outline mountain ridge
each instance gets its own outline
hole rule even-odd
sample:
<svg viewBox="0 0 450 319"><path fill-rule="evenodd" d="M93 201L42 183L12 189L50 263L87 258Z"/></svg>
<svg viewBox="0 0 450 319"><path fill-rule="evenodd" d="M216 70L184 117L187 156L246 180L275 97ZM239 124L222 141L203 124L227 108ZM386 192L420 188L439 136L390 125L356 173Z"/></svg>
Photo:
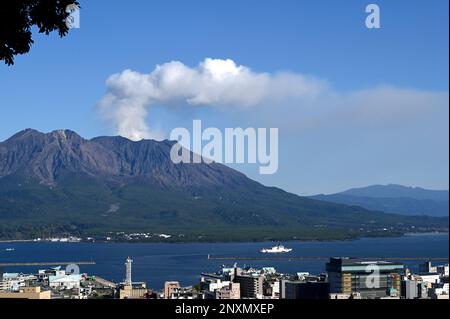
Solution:
<svg viewBox="0 0 450 319"><path fill-rule="evenodd" d="M337 239L373 236L397 235L413 230L448 230L448 220L422 217L411 220L398 215L369 211L363 208L324 202L298 196L273 187L267 187L222 164L174 164L170 159L170 147L176 142L145 140L135 142L122 137L98 137L88 140L69 130L58 130L47 133L27 129L0 143L0 238L19 238L34 236L40 237L57 233L85 235L102 235L135 231L178 234L178 240L212 240L325 239Z"/></svg>
<svg viewBox="0 0 450 319"><path fill-rule="evenodd" d="M178 182L190 187L194 181L208 185L218 181L223 174L232 174L231 180L243 180L244 175L225 166L214 163L196 167L203 174L205 169L209 167L211 173L208 179L202 178L201 174L193 178L190 164L180 163L177 167L179 176L174 176L174 166L169 157L169 150L175 142L166 140L161 142L153 140L143 140L135 142L120 136L109 137L105 136L96 137L89 140L83 138L73 131L69 130L56 130L46 134L32 129L28 129L18 133L0 144L0 152L5 160L0 165L0 178L18 170L17 164L26 161L27 167L23 167L27 173L40 179L40 183L51 186L55 186L55 174L61 169L108 177L112 180L123 177L143 176L152 177L155 183L167 183L175 181L164 181L169 176L178 178ZM18 157L7 153L8 144L18 144L20 150L16 148L9 151ZM167 176L155 176L154 171L163 169ZM6 142L6 147L1 146Z"/></svg>
<svg viewBox="0 0 450 319"><path fill-rule="evenodd" d="M423 215L441 217L446 217L449 213L449 192L446 190L431 190L419 187L411 187L395 184L390 184L386 185L375 185L359 188L354 188L338 193L325 195L321 194L309 197L311 198L336 203L351 205L357 205L368 209L407 215Z"/></svg>
<svg viewBox="0 0 450 319"><path fill-rule="evenodd" d="M449 190L433 190L420 187L416 186L406 186L398 184L391 184L383 185L379 184L365 187L357 188L352 188L341 193L341 194L357 196L373 197L384 198L397 198L401 197L412 198L420 200L424 199L437 200L444 200L448 201L449 197Z"/></svg>

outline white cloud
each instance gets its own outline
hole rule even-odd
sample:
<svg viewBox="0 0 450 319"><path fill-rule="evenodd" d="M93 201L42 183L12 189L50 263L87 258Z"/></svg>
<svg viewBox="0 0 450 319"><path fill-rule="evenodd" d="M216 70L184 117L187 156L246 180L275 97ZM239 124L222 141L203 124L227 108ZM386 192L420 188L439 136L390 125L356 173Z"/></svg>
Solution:
<svg viewBox="0 0 450 319"><path fill-rule="evenodd" d="M418 119L428 116L444 119L448 125L448 92L432 92L383 86L348 92L340 92L330 87L326 81L295 73L284 72L274 73L258 73L245 66L237 65L234 61L208 58L195 67L190 67L180 62L175 61L159 65L150 73L144 74L129 70L110 76L107 81L107 93L97 105L105 118L112 122L118 134L134 140L145 138L161 139L165 137L164 133L151 129L147 123L148 112L152 105L169 106L177 105L208 106L221 110L239 110L239 116L252 118L266 125L285 128L291 130L336 126L355 127L398 125L413 118ZM259 112L253 112L256 107Z"/></svg>
<svg viewBox="0 0 450 319"><path fill-rule="evenodd" d="M180 62L175 61L159 65L149 74L143 74L129 70L110 76L106 82L107 92L98 105L103 116L114 124L118 134L134 140L145 138L158 138L146 123L148 108L155 104L162 105L170 105L181 103L196 106L204 105L220 108L248 108L269 103L279 103L283 100L305 98L317 96L326 86L325 82L294 73L282 73L274 74L253 72L250 68L236 64L231 60L224 60L207 58L193 69Z"/></svg>

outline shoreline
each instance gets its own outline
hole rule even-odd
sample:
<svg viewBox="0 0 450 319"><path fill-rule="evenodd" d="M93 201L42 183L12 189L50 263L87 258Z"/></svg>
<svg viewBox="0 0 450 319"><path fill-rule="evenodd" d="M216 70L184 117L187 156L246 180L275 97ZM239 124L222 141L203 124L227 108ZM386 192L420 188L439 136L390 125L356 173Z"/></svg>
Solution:
<svg viewBox="0 0 450 319"><path fill-rule="evenodd" d="M322 239L324 240L316 239L304 240L298 239L292 240L261 240L239 241L112 241L88 241L84 240L78 241L62 241L40 240L31 239L13 240L0 240L0 244L7 243L42 243L65 244L137 244L231 244L254 243L270 243L281 242L285 243L302 242L340 242L355 241L363 239L399 238L403 237L424 236L432 236L449 235L449 232L426 232L422 233L418 232L414 233L410 233L394 236L365 236L343 239Z"/></svg>

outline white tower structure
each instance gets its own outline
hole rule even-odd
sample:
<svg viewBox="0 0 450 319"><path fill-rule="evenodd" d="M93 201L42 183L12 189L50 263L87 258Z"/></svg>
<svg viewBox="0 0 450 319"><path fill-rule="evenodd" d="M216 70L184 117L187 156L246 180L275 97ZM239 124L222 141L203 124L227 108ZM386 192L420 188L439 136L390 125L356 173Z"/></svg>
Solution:
<svg viewBox="0 0 450 319"><path fill-rule="evenodd" d="M132 284L132 264L133 260L129 257L128 257L125 264L126 268L126 275L125 284L131 286Z"/></svg>

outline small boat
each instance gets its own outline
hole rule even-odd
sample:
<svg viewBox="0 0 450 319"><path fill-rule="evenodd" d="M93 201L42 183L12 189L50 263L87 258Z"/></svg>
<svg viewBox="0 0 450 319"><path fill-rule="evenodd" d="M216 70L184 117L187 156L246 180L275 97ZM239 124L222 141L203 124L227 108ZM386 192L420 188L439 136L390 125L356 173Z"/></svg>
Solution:
<svg viewBox="0 0 450 319"><path fill-rule="evenodd" d="M9 251L13 251L16 249L12 248L7 248L4 250Z"/></svg>
<svg viewBox="0 0 450 319"><path fill-rule="evenodd" d="M293 250L292 248L288 248L280 244L277 245L270 248L264 248L259 251L262 253L287 253L292 251Z"/></svg>

